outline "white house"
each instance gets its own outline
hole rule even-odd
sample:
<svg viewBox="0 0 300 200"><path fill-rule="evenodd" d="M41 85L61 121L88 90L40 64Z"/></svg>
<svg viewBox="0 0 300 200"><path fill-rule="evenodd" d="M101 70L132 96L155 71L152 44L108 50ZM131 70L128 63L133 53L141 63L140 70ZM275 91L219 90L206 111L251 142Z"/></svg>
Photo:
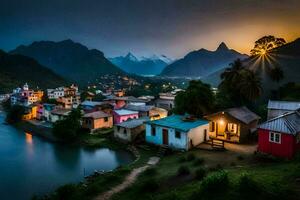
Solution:
<svg viewBox="0 0 300 200"><path fill-rule="evenodd" d="M144 122L146 123L146 142L158 145L165 145L171 148L177 149L188 150L204 142L209 139L208 131L209 129L209 121L201 119L190 118L186 116L178 115L174 115L157 120Z"/></svg>

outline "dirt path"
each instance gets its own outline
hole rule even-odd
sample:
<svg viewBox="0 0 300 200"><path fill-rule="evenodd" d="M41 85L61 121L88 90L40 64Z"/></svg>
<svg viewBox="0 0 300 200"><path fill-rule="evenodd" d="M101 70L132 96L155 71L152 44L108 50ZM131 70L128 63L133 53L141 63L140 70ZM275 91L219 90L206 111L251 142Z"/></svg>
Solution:
<svg viewBox="0 0 300 200"><path fill-rule="evenodd" d="M153 158L150 158L147 164L141 167L133 169L130 173L121 184L114 187L110 190L97 196L94 200L108 200L115 194L120 192L134 183L138 176L143 172L149 167L158 163L159 162L159 158L155 157L151 157Z"/></svg>

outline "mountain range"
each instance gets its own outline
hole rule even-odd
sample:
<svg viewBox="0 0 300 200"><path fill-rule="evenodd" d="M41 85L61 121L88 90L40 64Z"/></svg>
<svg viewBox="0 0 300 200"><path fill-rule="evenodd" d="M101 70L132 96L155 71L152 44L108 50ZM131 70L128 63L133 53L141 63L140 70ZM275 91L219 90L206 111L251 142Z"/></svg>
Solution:
<svg viewBox="0 0 300 200"><path fill-rule="evenodd" d="M252 71L253 70L260 75L265 96L269 95L271 91L278 88L278 86L289 82L296 82L296 83L300 81L300 38L296 39L296 40L274 49L269 52L263 57L250 57L244 60L243 61L245 67L249 67ZM284 78L280 81L278 83L271 80L267 73L266 69L276 67L274 66L280 67L284 74ZM202 78L203 81L211 84L216 87L220 82L220 76L224 69L219 70L206 76Z"/></svg>
<svg viewBox="0 0 300 200"><path fill-rule="evenodd" d="M154 55L150 57L141 57L140 59L135 56L131 53L130 52L125 56L121 56L110 58L109 59L111 62L120 68L128 73L131 73L141 75L156 75L161 73L161 72L168 64L172 62L172 60L164 55L159 56L155 55Z"/></svg>
<svg viewBox="0 0 300 200"><path fill-rule="evenodd" d="M67 84L68 82L63 78L55 73L51 70L41 65L35 60L26 56L20 55L12 55L0 50L0 93L4 93L11 92L14 87L22 86L26 81L32 88L38 87L43 89L55 87Z"/></svg>
<svg viewBox="0 0 300 200"><path fill-rule="evenodd" d="M96 79L101 75L108 74L124 74L124 71L120 69L105 58L103 53L101 51L94 49L89 49L85 46L79 43L76 43L71 40L66 40L58 42L48 41L44 41L34 42L27 46L22 45L18 47L14 50L9 53L14 54L19 54L34 58L41 64L48 68L52 70L56 73L71 81L80 84L86 84L91 81L92 82Z"/></svg>
<svg viewBox="0 0 300 200"><path fill-rule="evenodd" d="M228 64L237 59L244 59L248 57L247 55L238 52L232 49L229 49L223 41L215 51L210 51L202 48L202 49L188 53L185 57L174 62L169 65L162 71L161 76L178 77L203 77L228 66Z"/></svg>

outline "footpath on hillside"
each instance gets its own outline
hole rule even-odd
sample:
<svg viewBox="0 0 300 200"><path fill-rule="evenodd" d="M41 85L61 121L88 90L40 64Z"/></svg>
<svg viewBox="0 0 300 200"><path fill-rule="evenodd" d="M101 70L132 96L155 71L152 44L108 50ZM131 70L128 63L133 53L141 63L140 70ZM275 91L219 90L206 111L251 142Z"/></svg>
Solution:
<svg viewBox="0 0 300 200"><path fill-rule="evenodd" d="M160 158L158 157L151 157L147 163L147 164L141 167L135 168L131 171L129 175L127 175L124 181L120 184L114 187L110 190L97 196L94 200L109 200L113 195L118 193L125 189L134 183L138 176L148 168L151 166L155 165L159 162Z"/></svg>

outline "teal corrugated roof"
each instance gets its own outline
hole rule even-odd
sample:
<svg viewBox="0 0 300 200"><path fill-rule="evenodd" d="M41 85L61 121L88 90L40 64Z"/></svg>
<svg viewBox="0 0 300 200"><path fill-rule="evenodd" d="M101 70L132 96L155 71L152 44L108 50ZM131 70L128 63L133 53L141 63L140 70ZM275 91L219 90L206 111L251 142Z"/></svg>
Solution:
<svg viewBox="0 0 300 200"><path fill-rule="evenodd" d="M157 120L149 121L145 123L150 124L172 128L181 130L185 132L189 131L189 130L199 126L204 125L209 123L209 121L201 119L200 119L193 121L183 121L184 116L180 115L173 115L171 116Z"/></svg>

